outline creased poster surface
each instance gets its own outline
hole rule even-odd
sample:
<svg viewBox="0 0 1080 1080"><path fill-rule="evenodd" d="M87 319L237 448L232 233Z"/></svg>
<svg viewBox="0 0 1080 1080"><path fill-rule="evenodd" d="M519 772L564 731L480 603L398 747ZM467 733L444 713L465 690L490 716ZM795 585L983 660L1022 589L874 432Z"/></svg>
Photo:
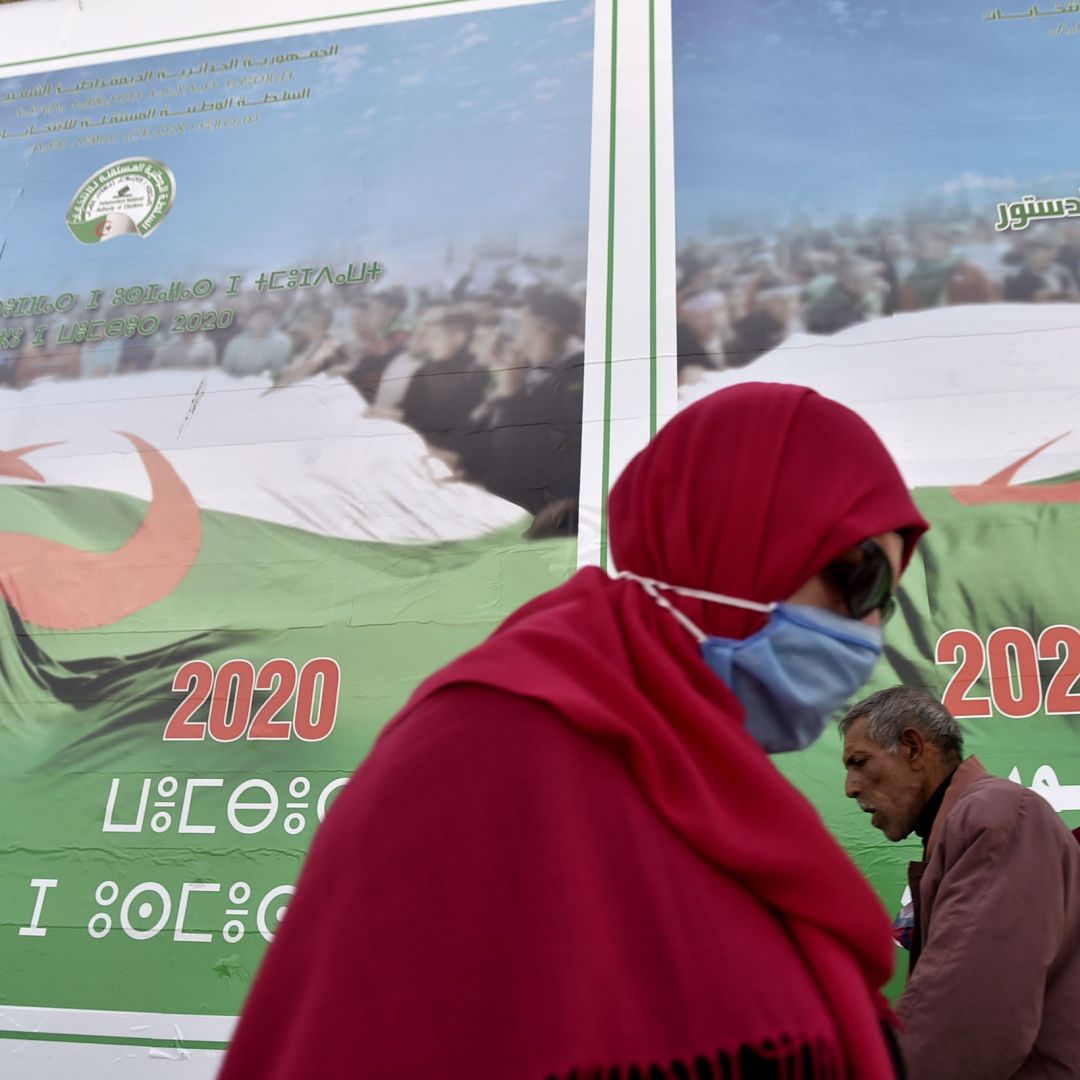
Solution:
<svg viewBox="0 0 1080 1080"><path fill-rule="evenodd" d="M683 400L747 379L807 384L851 406L872 424L888 444L933 528L902 585L900 613L886 631L886 657L868 691L899 682L930 688L963 721L971 750L993 771L1039 790L1074 826L1080 823L1080 584L1071 567L1080 515L1080 377L1074 358L1080 336L1080 164L1075 153L1075 84L1080 5L987 8L975 3L882 5L826 0L805 5L771 0L746 7L674 0L679 376ZM891 848L844 795L839 739L832 732L815 749L784 762L895 910L917 841Z"/></svg>
<svg viewBox="0 0 1080 1080"><path fill-rule="evenodd" d="M0 80L0 821L0 1004L190 1014L236 1014L264 947L282 916L312 831L385 722L426 674L484 637L512 609L572 570L582 423L582 356L592 61L592 9L585 3L550 3L344 29L78 66Z"/></svg>

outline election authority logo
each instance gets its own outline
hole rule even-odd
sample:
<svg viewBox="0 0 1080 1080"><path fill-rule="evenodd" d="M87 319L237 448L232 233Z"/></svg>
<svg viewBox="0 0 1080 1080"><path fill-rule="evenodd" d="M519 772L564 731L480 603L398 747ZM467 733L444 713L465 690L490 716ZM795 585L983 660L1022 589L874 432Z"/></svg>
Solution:
<svg viewBox="0 0 1080 1080"><path fill-rule="evenodd" d="M115 162L98 171L82 184L69 207L66 220L73 235L82 243L95 244L121 235L134 234L145 237L155 230L169 211L175 199L176 186L175 177L169 168L160 161L143 157L132 157Z"/></svg>

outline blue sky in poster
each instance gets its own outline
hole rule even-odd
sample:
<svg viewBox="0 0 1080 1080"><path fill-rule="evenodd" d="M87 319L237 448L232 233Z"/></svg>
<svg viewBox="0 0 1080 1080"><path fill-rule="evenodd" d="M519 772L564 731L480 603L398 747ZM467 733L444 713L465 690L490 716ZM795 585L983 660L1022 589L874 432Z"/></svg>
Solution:
<svg viewBox="0 0 1080 1080"><path fill-rule="evenodd" d="M909 202L966 192L975 204L1036 194L1060 196L1074 193L1080 181L1080 80L1080 14L986 22L989 0L915 0L887 4L879 0L760 0L746 4L713 0L674 0L676 163L679 227L683 235L702 232L718 216L767 223L804 211L827 219L901 208ZM1028 11L1031 5L1018 1L1001 7L1004 14Z"/></svg>
<svg viewBox="0 0 1080 1080"><path fill-rule="evenodd" d="M0 81L0 131L18 135L32 123L112 115L118 111L169 108L284 90L312 89L308 99L256 109L260 121L248 127L201 132L202 115L190 122L187 133L89 147L77 145L82 130L67 133L67 147L47 152L31 152L45 138L0 139L0 296L295 265L318 260L379 258L395 281L407 275L413 285L440 275L449 257L466 258L478 245L514 243L544 254L564 248L570 235L583 250L587 216L593 20L588 0L570 0L463 15L452 15L107 63ZM94 171L132 154L159 158L177 175L177 203L160 228L145 240L127 237L83 247L69 234L63 218L75 191ZM150 98L170 82L156 78L142 86L141 101L75 110L70 101L95 95L68 94L3 103L5 95L52 81L68 88L81 80L187 68L239 58L236 70L184 80L204 88L179 99ZM334 57L245 70L244 61L338 45ZM229 81L261 70L293 74L283 85L231 87ZM64 98L66 112L38 117L17 111ZM120 134L175 122L157 117L150 122L95 128ZM235 107L209 118L245 115Z"/></svg>

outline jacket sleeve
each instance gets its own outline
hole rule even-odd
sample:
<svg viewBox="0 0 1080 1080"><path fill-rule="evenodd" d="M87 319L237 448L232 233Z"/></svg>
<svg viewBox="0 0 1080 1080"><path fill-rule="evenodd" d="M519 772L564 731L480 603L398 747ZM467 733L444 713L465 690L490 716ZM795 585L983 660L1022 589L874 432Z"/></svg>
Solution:
<svg viewBox="0 0 1080 1080"><path fill-rule="evenodd" d="M946 865L934 898L923 952L897 1009L904 1026L901 1041L910 1075L918 1080L1011 1077L1029 1056L1039 1032L1046 981L1065 932L1066 878L1062 848L1068 834L1052 809L1040 796L1003 781L966 796L949 815L939 841Z"/></svg>

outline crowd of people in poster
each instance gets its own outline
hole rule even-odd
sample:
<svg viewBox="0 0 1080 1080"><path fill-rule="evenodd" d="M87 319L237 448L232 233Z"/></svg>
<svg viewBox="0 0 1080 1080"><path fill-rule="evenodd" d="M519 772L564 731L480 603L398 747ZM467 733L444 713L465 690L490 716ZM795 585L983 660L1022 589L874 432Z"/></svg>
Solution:
<svg viewBox="0 0 1080 1080"><path fill-rule="evenodd" d="M996 230L992 213L959 215L926 215L906 221L846 218L826 228L802 220L769 233L733 229L683 244L678 267L678 345L680 382L691 383L705 370L745 367L795 333L830 335L873 319L936 307L997 302L1080 302L1080 223L1070 222L1013 235Z"/></svg>
<svg viewBox="0 0 1080 1080"><path fill-rule="evenodd" d="M28 336L17 349L0 352L0 386L21 389L41 380L90 378L161 369L222 369L235 377L269 376L280 389L324 373L346 379L365 400L369 415L398 420L417 432L458 477L513 502L535 517L531 537L575 532L583 385L583 286L568 282L560 260L525 256L465 274L444 288L380 285L344 299L336 291L238 295L232 325L211 331L88 342L33 346ZM872 319L935 307L996 302L1080 302L1080 222L1016 234L998 232L986 214L899 220L846 218L827 228L801 221L771 232L738 230L684 243L678 258L677 354L680 383L692 383L704 371L747 366L797 332L827 336Z"/></svg>
<svg viewBox="0 0 1080 1080"><path fill-rule="evenodd" d="M45 347L35 347L27 335L16 349L0 351L0 386L18 390L44 380L91 379L168 369L219 369L237 378L269 377L275 392L324 374L346 380L365 401L368 415L398 421L415 430L458 479L480 486L533 514L530 540L576 532L581 445L584 313L583 284L565 281L570 276L560 257L525 257L478 263L446 287L408 287L379 283L343 296L340 289L238 295L231 304L236 316L225 328L181 334L167 333L174 311L167 303L160 308L162 331L150 338L58 343L54 332Z"/></svg>

